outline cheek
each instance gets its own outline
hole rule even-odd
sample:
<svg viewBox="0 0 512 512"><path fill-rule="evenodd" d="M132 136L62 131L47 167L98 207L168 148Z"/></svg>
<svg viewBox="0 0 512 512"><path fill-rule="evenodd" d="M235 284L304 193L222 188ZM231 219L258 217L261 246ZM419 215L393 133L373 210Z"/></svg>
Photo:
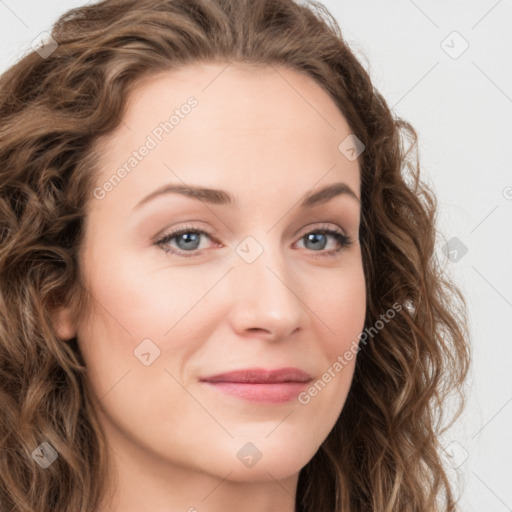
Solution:
<svg viewBox="0 0 512 512"><path fill-rule="evenodd" d="M89 287L95 299L94 303L99 311L99 317L105 317L110 330L119 332L122 337L129 336L133 342L153 337L160 340L170 331L179 327L181 319L195 315L196 305L209 287L214 284L216 275L212 275L211 285L203 272L199 271L192 266L171 268L171 264L163 253L159 255L151 249L147 249L148 256L141 257L128 250L120 250L115 253L107 250L107 246L103 241L91 250L85 264L85 270L89 278Z"/></svg>
<svg viewBox="0 0 512 512"><path fill-rule="evenodd" d="M299 399L299 403L312 409L320 417L327 418L334 423L341 411L349 391L354 373L359 345L359 339L364 327L366 312L366 297L365 280L362 265L355 265L350 270L346 269L339 279L333 279L323 288L323 292L316 302L320 306L315 311L320 320L318 324L324 335L317 337L322 346L323 365L320 373L312 384Z"/></svg>
<svg viewBox="0 0 512 512"><path fill-rule="evenodd" d="M171 283L162 278L162 273L170 277L170 272L135 272L130 262L118 257L91 266L88 275L88 289L93 298L91 302L92 311L87 320L80 325L78 339L81 352L88 368L88 373L96 394L101 397L115 386L125 388L127 380L139 382L138 394L144 389L162 389L169 385L170 375L163 373L164 368L180 368L181 364L207 335L207 329L197 322L190 321L201 308L191 309L198 299L198 286L190 286L178 271L173 274ZM175 378L182 379L178 373Z"/></svg>
<svg viewBox="0 0 512 512"><path fill-rule="evenodd" d="M325 325L327 334L324 338L326 340L325 351L332 363L338 355L352 345L354 340L358 341L363 328L366 314L366 295L365 280L362 265L355 265L340 272L340 277L331 279L326 282L322 293L317 295L318 315Z"/></svg>

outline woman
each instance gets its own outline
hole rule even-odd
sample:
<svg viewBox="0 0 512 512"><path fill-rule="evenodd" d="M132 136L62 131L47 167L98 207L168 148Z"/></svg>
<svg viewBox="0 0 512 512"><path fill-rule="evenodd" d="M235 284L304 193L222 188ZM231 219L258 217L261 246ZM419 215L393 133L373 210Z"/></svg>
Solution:
<svg viewBox="0 0 512 512"><path fill-rule="evenodd" d="M304 5L288 0L108 0L68 12L54 25L51 41L10 68L0 79L1 332L1 441L0 502L3 510L125 512L144 510L391 511L454 511L456 500L443 465L438 437L450 425L442 425L443 400L454 390L461 399L452 423L463 408L461 389L469 363L464 297L443 272L435 255L435 196L420 180L418 162L410 157L417 135L408 122L395 118L342 37L338 25L320 3Z"/></svg>

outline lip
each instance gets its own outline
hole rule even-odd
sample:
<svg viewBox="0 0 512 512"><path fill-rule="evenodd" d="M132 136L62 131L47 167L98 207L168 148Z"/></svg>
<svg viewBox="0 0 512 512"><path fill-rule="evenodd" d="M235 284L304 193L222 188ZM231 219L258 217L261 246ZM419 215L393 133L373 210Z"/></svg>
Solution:
<svg viewBox="0 0 512 512"><path fill-rule="evenodd" d="M234 371L201 378L200 381L223 393L248 401L261 403L276 404L288 402L296 397L307 385L312 379L311 375L297 368L290 367L273 370L254 368Z"/></svg>
<svg viewBox="0 0 512 512"><path fill-rule="evenodd" d="M311 375L297 368L289 367L271 370L259 368L251 368L233 371L209 376L199 379L207 382L244 383L267 384L291 382L300 383L308 382L312 379Z"/></svg>

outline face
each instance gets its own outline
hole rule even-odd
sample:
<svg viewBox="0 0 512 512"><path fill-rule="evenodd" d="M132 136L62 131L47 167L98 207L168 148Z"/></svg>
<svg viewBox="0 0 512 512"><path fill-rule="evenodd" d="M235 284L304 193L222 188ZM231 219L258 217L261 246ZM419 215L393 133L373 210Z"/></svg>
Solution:
<svg viewBox="0 0 512 512"><path fill-rule="evenodd" d="M56 323L63 338L76 335L109 443L119 456L147 467L177 467L236 480L283 478L296 474L313 457L340 415L351 384L356 358L339 360L349 350L352 354L364 325L366 294L358 232L360 219L360 181L358 160L346 158L338 146L352 133L347 122L327 93L308 76L283 68L195 64L142 81L130 99L123 121L115 132L101 141L102 164L88 209L80 265L93 299L87 321L76 320L63 309ZM169 185L224 191L180 194L178 190L154 194ZM215 383L204 378L248 368L263 371L221 378ZM265 382L265 370L294 369L280 373L283 384ZM327 193L314 197L315 192L334 184L343 184Z"/></svg>

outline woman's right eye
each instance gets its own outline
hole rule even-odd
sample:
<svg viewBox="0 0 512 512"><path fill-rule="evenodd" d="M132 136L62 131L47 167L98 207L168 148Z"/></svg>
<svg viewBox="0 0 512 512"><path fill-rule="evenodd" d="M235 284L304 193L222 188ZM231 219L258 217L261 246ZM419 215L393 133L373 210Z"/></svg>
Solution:
<svg viewBox="0 0 512 512"><path fill-rule="evenodd" d="M189 227L191 228L182 228L167 234L158 240L155 244L159 246L167 253L178 254L187 257L197 255L198 245L201 236L205 236L211 238L210 234L201 229ZM183 242L177 250L169 246L169 242L170 242L176 239L177 243ZM190 254L185 254L191 251L195 251Z"/></svg>

